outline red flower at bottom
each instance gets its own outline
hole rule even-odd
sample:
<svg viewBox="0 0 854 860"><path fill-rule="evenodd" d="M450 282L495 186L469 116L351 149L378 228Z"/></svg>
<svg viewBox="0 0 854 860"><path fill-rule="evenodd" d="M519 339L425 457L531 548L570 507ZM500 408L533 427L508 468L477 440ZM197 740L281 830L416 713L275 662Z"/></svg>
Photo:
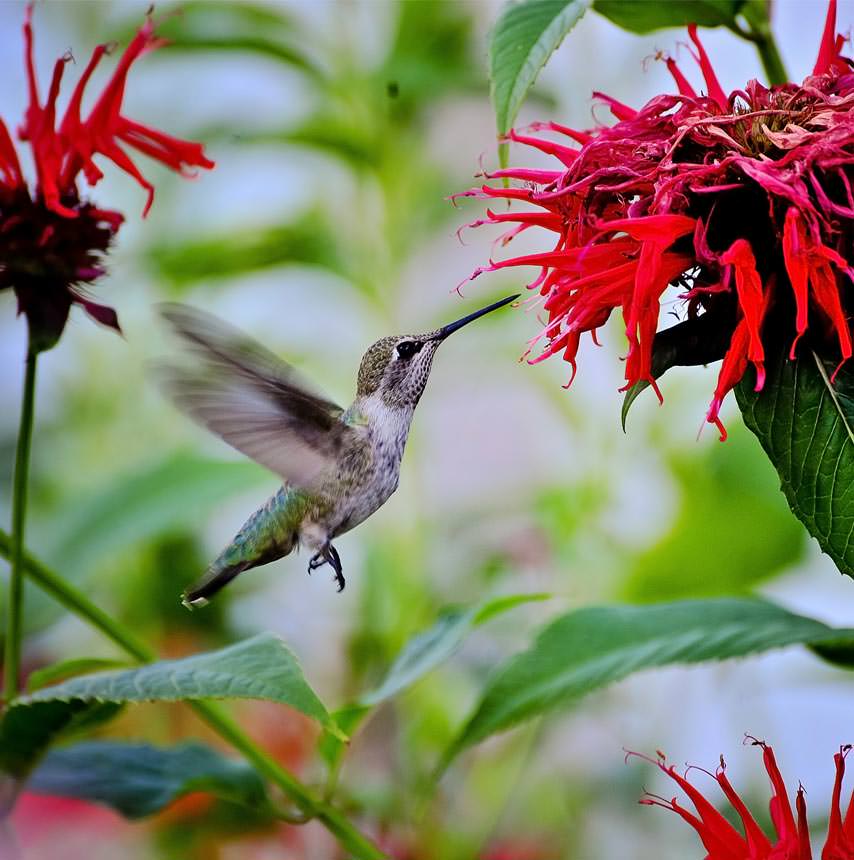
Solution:
<svg viewBox="0 0 854 860"><path fill-rule="evenodd" d="M793 811L772 748L763 742L750 738L751 743L762 748L764 765L770 779L772 791L770 811L776 837L773 843L759 826L726 777L723 756L715 774L704 771L714 778L741 821L743 832L739 832L685 776L679 774L674 766L668 766L662 754L656 760L640 757L652 762L679 785L694 806L696 814L681 806L675 797L670 800L647 793L639 802L646 805L660 806L675 812L696 830L707 853L706 860L812 860L803 786L799 786ZM834 757L836 772L832 798L827 839L820 860L854 860L854 794L843 819L840 806L846 756L852 747L844 745Z"/></svg>

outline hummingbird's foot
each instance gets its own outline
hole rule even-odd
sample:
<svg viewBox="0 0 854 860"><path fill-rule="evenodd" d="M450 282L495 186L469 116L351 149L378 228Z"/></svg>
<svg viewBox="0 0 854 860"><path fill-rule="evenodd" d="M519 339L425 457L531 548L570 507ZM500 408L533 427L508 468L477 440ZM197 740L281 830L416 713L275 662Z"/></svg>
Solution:
<svg viewBox="0 0 854 860"><path fill-rule="evenodd" d="M313 571L327 563L327 560L320 551L309 560L308 571L309 575L313 574Z"/></svg>
<svg viewBox="0 0 854 860"><path fill-rule="evenodd" d="M337 586L337 591L340 593L344 588L346 583L342 571L342 565L339 554L335 548L331 543L327 543L309 560L308 571L310 576L313 571L327 563L331 565L335 572L334 578Z"/></svg>
<svg viewBox="0 0 854 860"><path fill-rule="evenodd" d="M343 591L346 583L342 571L342 564L338 553L334 546L330 543L328 546L329 556L328 560L335 572L335 580L338 592Z"/></svg>

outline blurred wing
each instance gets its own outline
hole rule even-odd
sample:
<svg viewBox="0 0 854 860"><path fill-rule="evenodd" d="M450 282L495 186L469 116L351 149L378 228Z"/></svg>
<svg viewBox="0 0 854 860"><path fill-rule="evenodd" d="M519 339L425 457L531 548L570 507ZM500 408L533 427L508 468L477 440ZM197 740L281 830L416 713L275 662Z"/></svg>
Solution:
<svg viewBox="0 0 854 860"><path fill-rule="evenodd" d="M281 476L296 487L311 488L320 473L331 464L350 434L358 431L339 420L343 410L303 381L293 368L238 330L205 313L177 304L160 305L161 313L189 349L194 362L163 367L164 386L176 405L238 450Z"/></svg>

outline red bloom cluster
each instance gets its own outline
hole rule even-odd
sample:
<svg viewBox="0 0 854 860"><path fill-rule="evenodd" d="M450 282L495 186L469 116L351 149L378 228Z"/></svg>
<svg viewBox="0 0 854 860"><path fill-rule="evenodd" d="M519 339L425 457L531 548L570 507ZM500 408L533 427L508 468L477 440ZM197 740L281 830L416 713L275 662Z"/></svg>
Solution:
<svg viewBox="0 0 854 860"><path fill-rule="evenodd" d="M666 366L724 359L707 417L726 435L718 417L722 400L753 364L756 390L763 388L765 351L779 345L795 357L797 344L810 328L810 342L820 353L835 351L838 363L852 357L852 343L845 296L852 278L854 218L854 74L840 54L843 39L835 35L836 2L832 0L814 72L799 86L792 83L767 88L753 79L744 89L725 94L693 25L689 29L693 55L704 77L707 94L697 94L672 58L665 60L679 92L657 96L637 111L598 92L618 122L583 132L552 123L536 123L532 130L558 132L571 144L510 131L508 139L551 155L561 164L552 170L506 169L487 174L488 179L519 180L517 187L483 185L461 195L530 203L536 210L495 212L469 226L512 223L503 245L523 230L538 226L558 236L548 251L492 262L471 275L512 267L536 266L540 274L527 286L543 295L548 324L538 338L545 338L545 349L533 362L561 352L574 371L581 335L602 326L615 308L621 309L629 345L625 365L626 389L647 381L658 393L656 347L662 296L670 285L681 287L688 314L682 329L673 328L667 345L673 354Z"/></svg>
<svg viewBox="0 0 854 860"><path fill-rule="evenodd" d="M33 349L46 349L53 345L61 334L71 303L79 303L98 321L119 329L115 312L86 298L80 288L103 275L103 256L124 219L120 213L102 209L80 199L77 183L81 171L89 185L94 185L104 176L93 157L102 156L135 178L148 194L143 216L152 204L154 189L122 146L132 148L186 175L189 167L213 168L214 163L205 157L201 144L178 139L124 117L122 105L128 73L136 59L163 43L155 35L153 22L149 17L123 53L113 74L85 120L81 115L84 92L99 62L110 51L107 45L98 45L75 87L61 120L57 119L57 102L65 66L72 59L69 54L56 61L46 98L42 103L33 58L32 6L28 6L24 25L25 55L29 103L17 136L30 145L36 176L35 192L28 187L11 135L5 123L0 118L0 289L11 288L16 292L20 312L27 314Z"/></svg>
<svg viewBox="0 0 854 860"><path fill-rule="evenodd" d="M759 826L727 778L723 759L713 776L742 822L743 834L736 828L704 797L702 793L673 767L667 765L662 755L654 763L680 786L695 808L696 814L681 806L675 798L669 800L649 794L640 800L640 804L660 806L675 812L696 830L707 853L706 860L812 860L803 786L798 787L794 814L772 748L764 743L750 738L752 744L762 747L764 764L770 780L773 794L770 803L770 814L777 838L772 842ZM854 796L843 818L840 806L846 756L852 747L844 746L834 757L836 772L831 805L827 838L821 856L823 860L854 860Z"/></svg>

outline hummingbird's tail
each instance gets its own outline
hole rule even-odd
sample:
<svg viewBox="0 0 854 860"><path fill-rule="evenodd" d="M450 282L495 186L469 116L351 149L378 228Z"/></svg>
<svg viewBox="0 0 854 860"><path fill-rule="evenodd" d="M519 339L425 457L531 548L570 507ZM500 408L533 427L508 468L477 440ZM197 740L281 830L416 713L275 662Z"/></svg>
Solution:
<svg viewBox="0 0 854 860"><path fill-rule="evenodd" d="M249 518L232 541L213 562L203 576L183 592L182 603L189 609L205 606L208 600L242 572L285 556L296 547L298 536L293 522L304 512L304 498L293 489L283 487Z"/></svg>
<svg viewBox="0 0 854 860"><path fill-rule="evenodd" d="M235 578L239 574L250 567L254 566L250 561L244 561L234 564L223 563L223 557L219 557L199 580L182 593L182 604L190 610L204 606L208 603L209 599Z"/></svg>

